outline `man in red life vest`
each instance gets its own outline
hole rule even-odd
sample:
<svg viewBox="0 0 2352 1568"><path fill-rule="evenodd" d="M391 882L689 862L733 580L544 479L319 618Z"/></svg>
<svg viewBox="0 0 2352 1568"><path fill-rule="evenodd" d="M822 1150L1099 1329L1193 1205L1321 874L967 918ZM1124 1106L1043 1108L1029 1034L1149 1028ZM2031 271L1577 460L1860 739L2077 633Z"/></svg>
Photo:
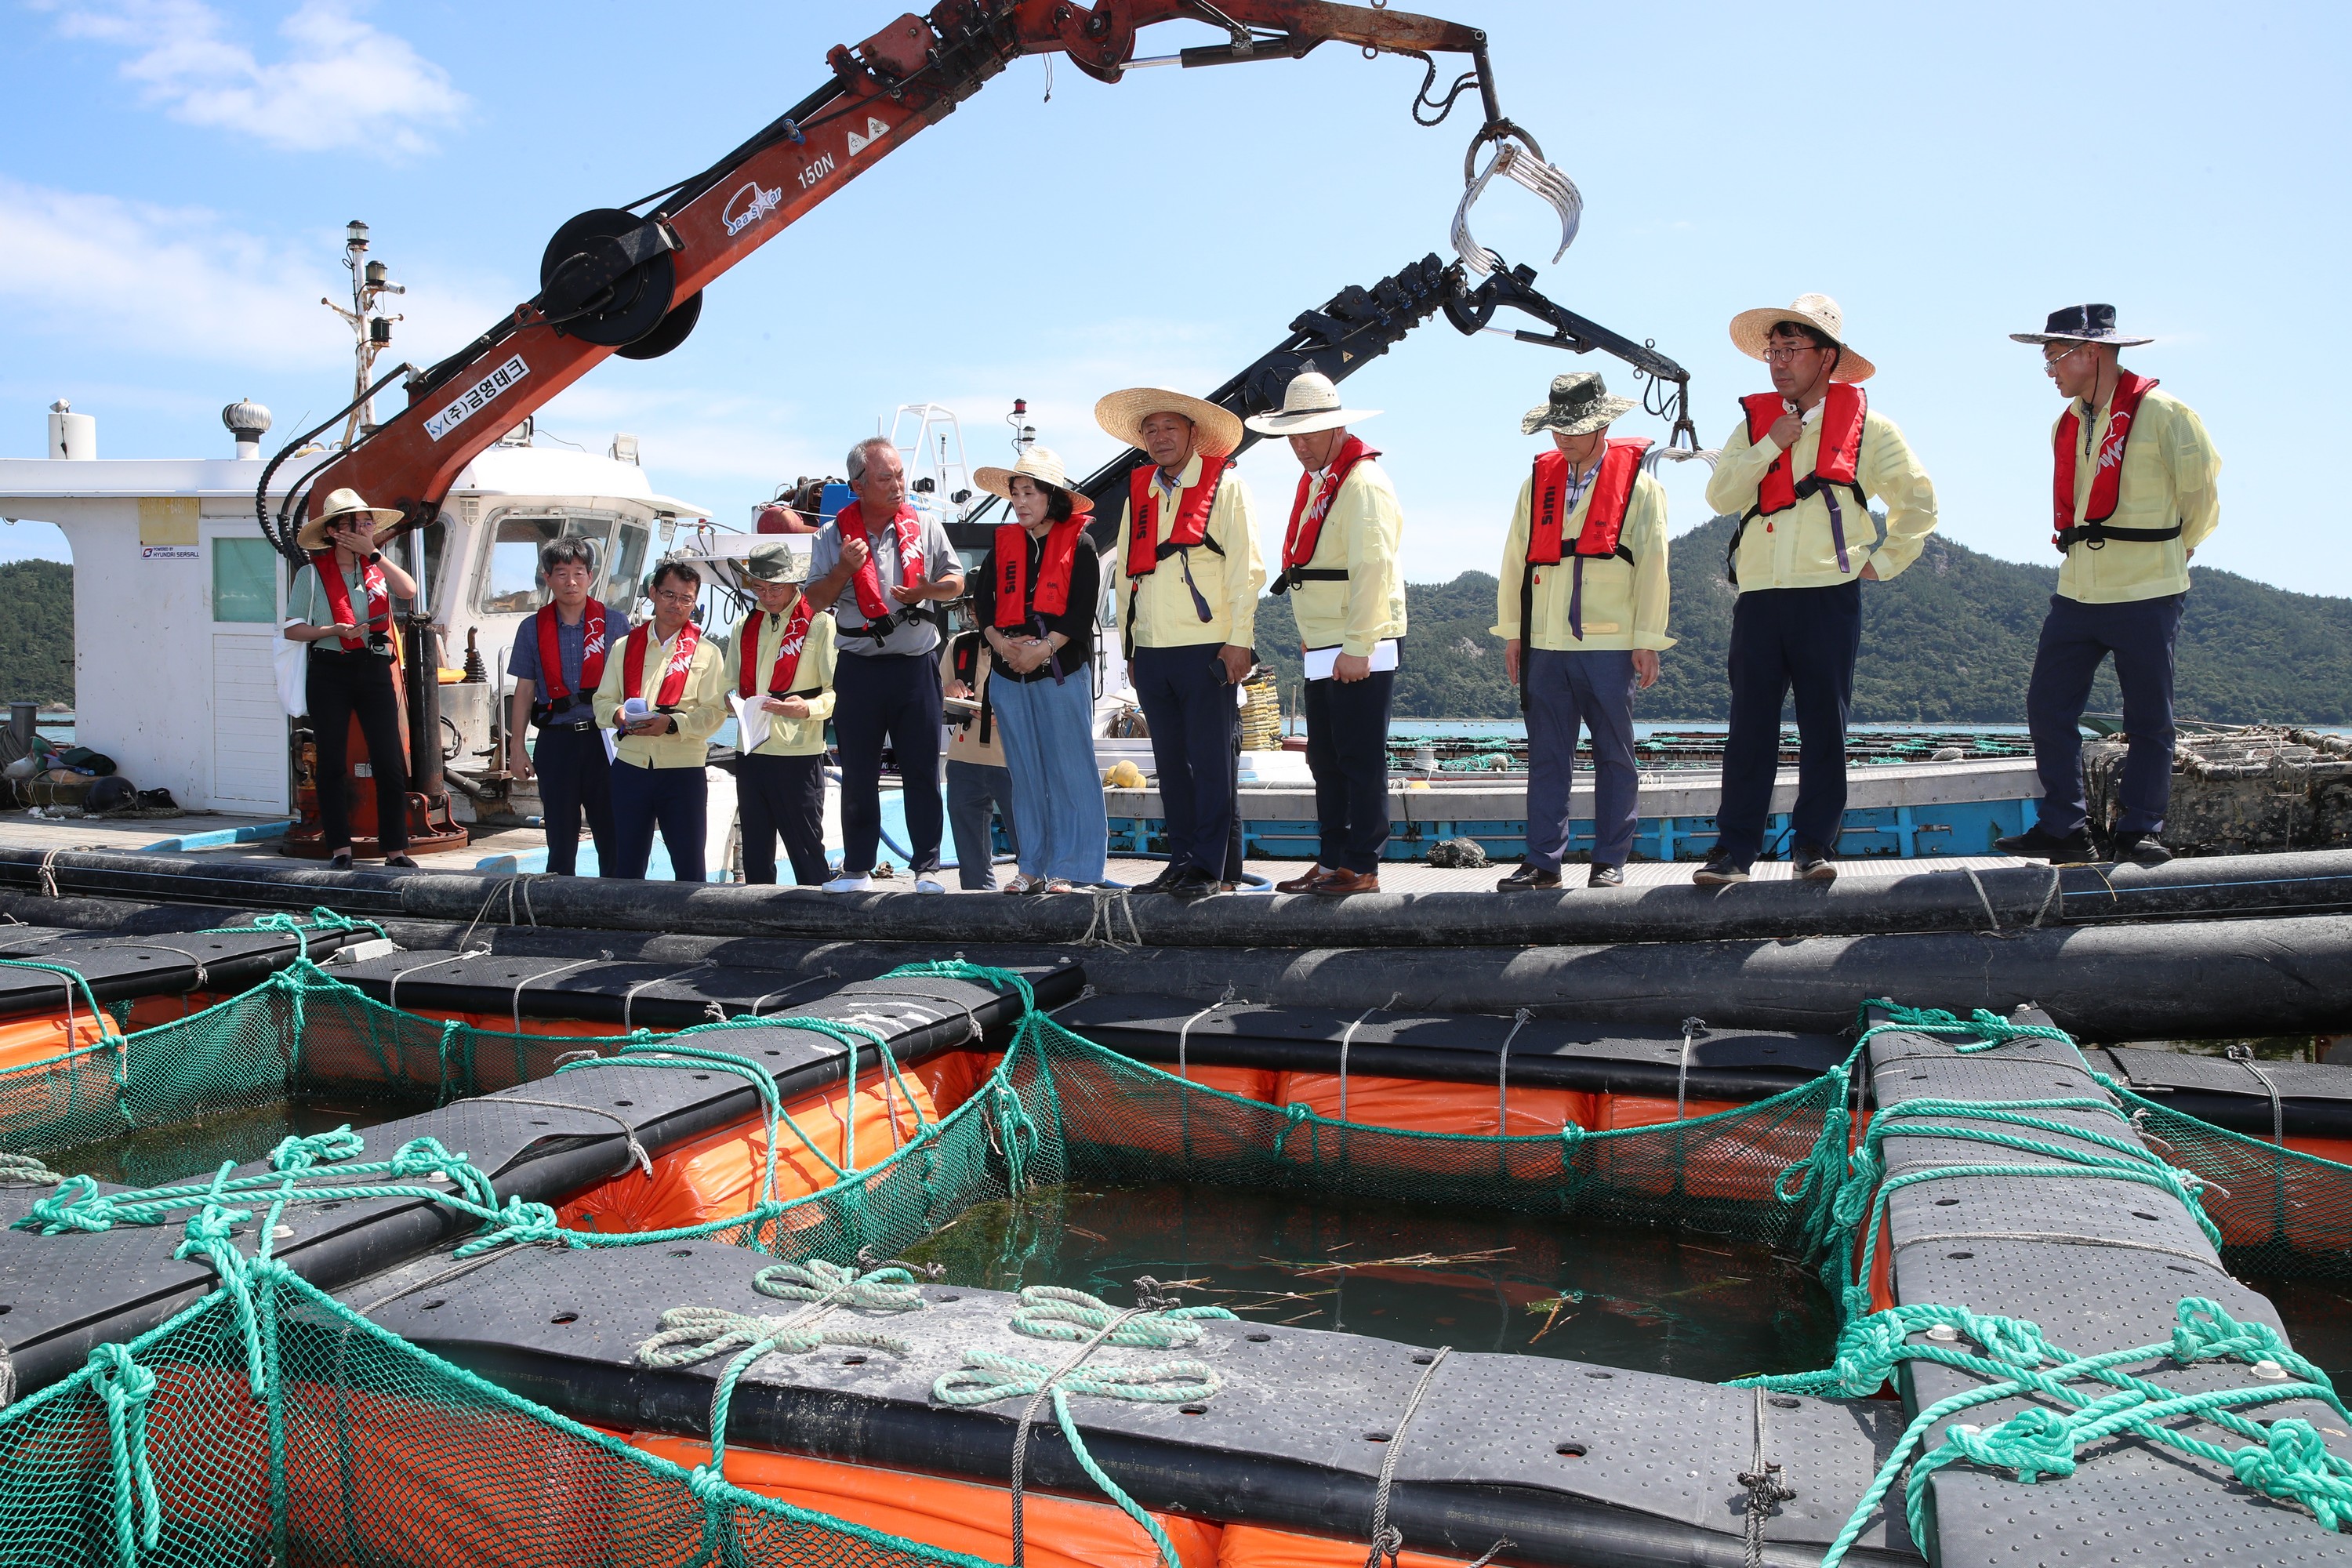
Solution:
<svg viewBox="0 0 2352 1568"><path fill-rule="evenodd" d="M778 881L776 847L780 836L798 884L815 887L829 879L823 834L824 727L835 702L835 632L832 616L816 609L801 589L808 561L779 540L754 547L740 575L757 604L735 630L722 671L722 687L734 696L753 728L764 725L764 735L739 730L737 783L745 883L772 885Z"/></svg>
<svg viewBox="0 0 2352 1568"><path fill-rule="evenodd" d="M2100 663L2113 653L2128 742L2110 845L2116 858L2155 866L2171 858L2160 842L2172 767L2174 649L2194 551L2218 526L2218 457L2197 415L2150 379L2122 369L2118 351L2153 340L2119 334L2112 304L2084 304L2052 312L2042 331L2011 334L2015 341L2041 345L2046 372L2068 403L2054 429L2053 542L2064 560L2041 636L2027 696L2027 714L2043 793L2033 827L1995 843L2000 851L2063 862L2093 859L2078 723Z"/></svg>
<svg viewBox="0 0 2352 1568"><path fill-rule="evenodd" d="M692 616L701 585L699 571L685 561L663 560L650 578L655 618L614 640L593 700L598 721L618 732L611 781L615 847L601 871L606 878L642 879L646 875L655 832L658 828L677 881L706 880L708 739L728 717L720 647L704 637Z"/></svg>
<svg viewBox="0 0 2352 1568"><path fill-rule="evenodd" d="M1934 487L1893 422L1869 404L1860 386L1875 368L1846 343L1838 304L1824 295L1808 293L1788 307L1750 310L1733 319L1730 336L1741 351L1768 363L1774 391L1742 398L1744 419L1726 444L1706 493L1715 512L1738 517L1727 566L1737 591L1728 659L1731 701L1715 846L1693 879L1705 886L1744 882L1762 848L1778 765L1781 706L1791 695L1801 738L1799 784L1790 826L1795 870L1801 879L1830 881L1846 796L1845 738L1861 627L1861 581L1891 579L1916 561L1937 521ZM1885 505L1884 539L1878 538L1867 503L1874 498Z"/></svg>
<svg viewBox="0 0 2352 1568"><path fill-rule="evenodd" d="M1317 864L1302 876L1278 883L1276 890L1333 897L1379 890L1378 869L1391 831L1386 746L1400 641L1406 632L1406 605L1399 563L1402 515L1393 489L1372 450L1348 427L1379 411L1346 409L1329 378L1306 370L1287 383L1282 410L1249 418L1247 427L1263 435L1286 437L1303 469L1283 537L1282 570L1268 592L1290 594L1306 666L1307 759L1315 782L1320 840Z"/></svg>
<svg viewBox="0 0 2352 1568"><path fill-rule="evenodd" d="M1529 743L1527 854L1521 867L1497 883L1500 891L1557 889L1570 834L1572 775L1580 726L1591 735L1594 769L1594 832L1588 886L1621 887L1637 827L1639 794L1633 718L1633 694L1658 679L1670 599L1665 497L1663 489L1641 466L1648 441L1609 439L1609 426L1636 401L1609 395L1599 374L1579 371L1554 378L1548 404L1524 416L1523 434L1549 430L1552 441L1520 488L1498 575L1496 636L1503 638L1507 675L1518 684Z"/></svg>
<svg viewBox="0 0 2352 1568"><path fill-rule="evenodd" d="M808 598L816 608L833 610L837 629L835 731L841 763L841 812L845 850L841 873L823 885L829 894L867 891L881 835L880 770L883 746L889 742L900 778L916 891L944 893L939 876L944 815L940 783L943 710L937 662L941 637L931 605L961 596L964 580L961 564L940 523L908 505L903 463L890 440L877 436L854 445L847 458L848 482L856 497L813 541Z"/></svg>
<svg viewBox="0 0 2352 1568"><path fill-rule="evenodd" d="M538 779L550 874L574 875L583 814L601 868L614 852L609 755L593 710L593 695L601 681L612 637L625 631L624 621L589 595L595 567L593 548L585 539L562 537L541 550L540 570L551 599L517 631L508 669L516 681L508 728L510 769L518 780ZM536 745L526 751L522 742L534 724L539 731Z"/></svg>
<svg viewBox="0 0 2352 1568"><path fill-rule="evenodd" d="M1132 682L1150 732L1170 857L1167 869L1139 890L1191 897L1216 892L1226 879L1228 837L1234 833L1238 720L1235 687L1253 668L1256 595L1265 579L1246 487L1228 467L1244 434L1240 418L1215 404L1163 388L1139 387L1109 394L1095 408L1098 424L1108 434L1149 456L1131 473L1121 526L1116 611Z"/></svg>

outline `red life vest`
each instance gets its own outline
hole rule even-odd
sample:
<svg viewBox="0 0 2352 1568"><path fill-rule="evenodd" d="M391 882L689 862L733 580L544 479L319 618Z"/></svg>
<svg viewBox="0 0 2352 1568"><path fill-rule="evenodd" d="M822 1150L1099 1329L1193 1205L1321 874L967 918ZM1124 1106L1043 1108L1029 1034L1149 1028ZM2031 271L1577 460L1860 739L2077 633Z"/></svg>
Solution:
<svg viewBox="0 0 2352 1568"><path fill-rule="evenodd" d="M2179 537L2183 531L2179 521L2168 529L2120 529L2102 526L2118 509L2124 451L2144 395L2158 385L2158 380L2119 370L2105 435L2100 446L2090 499L2082 524L2074 521L2077 483L2076 464L2082 425L2077 404L2071 400L2054 435L2053 544L2063 556L2078 542L2095 551L2110 541L2153 542Z"/></svg>
<svg viewBox="0 0 2352 1568"><path fill-rule="evenodd" d="M785 621L768 685L769 696L814 695L819 688L797 693L792 688L814 613L805 592L798 596L793 610ZM756 608L748 615L738 637L740 673L739 694L746 701L754 695L761 622L766 612Z"/></svg>
<svg viewBox="0 0 2352 1568"><path fill-rule="evenodd" d="M867 626L859 629L879 640L910 612L913 606L897 606L884 595L878 577L878 569L860 504L853 500L837 513L836 521L845 542L853 539L868 545L868 556L853 575L853 587L856 602ZM911 507L902 505L892 519L899 563L899 587L910 586L922 577L921 521Z"/></svg>
<svg viewBox="0 0 2352 1568"><path fill-rule="evenodd" d="M310 559L325 594L336 625L362 626L353 614L348 584L335 563L335 552L331 548L313 552ZM362 632L388 633L392 625L387 582L379 565L371 561L362 565L362 583L368 601L368 617ZM368 647L366 636L338 638L346 651L361 651Z"/></svg>
<svg viewBox="0 0 2352 1568"><path fill-rule="evenodd" d="M1819 443L1813 472L1801 480L1792 479L1791 450L1780 452L1759 482L1757 502L1744 513L1734 531L1727 556L1727 574L1735 585L1737 552L1747 523L1759 516L1768 519L1795 507L1801 500L1819 494L1827 506L1841 573L1852 570L1837 490L1847 489L1866 510L1867 496L1858 481L1859 453L1866 421L1867 399L1859 384L1832 383L1826 393L1820 417ZM1776 392L1742 397L1748 439L1755 445L1788 410L1786 402Z"/></svg>
<svg viewBox="0 0 2352 1568"><path fill-rule="evenodd" d="M673 710L680 700L701 632L690 618L681 626L662 677L653 707L664 710ZM625 699L642 699L646 651L652 641L650 622L634 628L625 640L623 676Z"/></svg>
<svg viewBox="0 0 2352 1568"><path fill-rule="evenodd" d="M1129 579L1150 574L1167 555L1202 544L1222 556L1223 549L1206 534L1207 523L1223 474L1231 460L1220 453L1201 455L1202 473L1196 483L1182 492L1174 523L1166 541L1158 541L1159 503L1152 486L1156 467L1147 460L1130 473L1129 538L1123 568Z"/></svg>
<svg viewBox="0 0 2352 1568"><path fill-rule="evenodd" d="M1572 636L1582 640L1581 594L1584 562L1589 558L1615 556L1632 564L1635 559L1621 538L1642 458L1652 443L1643 438L1610 439L1595 476L1584 521L1569 554L1575 561L1570 615ZM1566 493L1571 468L1565 454L1555 448L1541 453L1534 459L1528 554L1523 567L1520 597L1522 709L1527 709L1532 637L1533 586L1540 580L1536 567L1561 562L1567 515Z"/></svg>
<svg viewBox="0 0 2352 1568"><path fill-rule="evenodd" d="M1300 475L1285 537L1280 573L1267 586L1267 593L1278 595L1307 581L1347 581L1349 573L1344 568L1312 568L1308 564L1316 555L1323 525L1347 478L1358 461L1378 458L1381 454L1351 433L1330 463L1328 479L1308 507L1308 491L1315 476L1307 471Z"/></svg>
<svg viewBox="0 0 2352 1568"><path fill-rule="evenodd" d="M539 706L549 714L574 695L566 686L562 676L558 638L558 608L552 603L539 609L534 617L542 699ZM583 613L583 653L581 683L583 689L592 693L600 683L607 654L605 606L592 597L585 601Z"/></svg>
<svg viewBox="0 0 2352 1568"><path fill-rule="evenodd" d="M1050 525L1045 537L1041 563L1032 599L1028 575L1028 530L1018 522L998 525L994 536L996 569L994 626L1004 630L1029 624L1034 615L1060 616L1067 612L1076 544L1087 521L1087 513L1076 515Z"/></svg>

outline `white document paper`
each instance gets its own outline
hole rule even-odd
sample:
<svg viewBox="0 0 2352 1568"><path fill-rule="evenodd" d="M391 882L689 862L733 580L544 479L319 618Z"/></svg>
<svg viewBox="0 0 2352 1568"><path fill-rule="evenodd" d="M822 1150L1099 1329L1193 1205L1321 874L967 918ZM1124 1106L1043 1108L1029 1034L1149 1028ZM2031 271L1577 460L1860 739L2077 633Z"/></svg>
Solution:
<svg viewBox="0 0 2352 1568"><path fill-rule="evenodd" d="M1304 675L1307 680L1332 679L1337 658L1343 649L1338 645L1323 648L1307 650L1304 656ZM1370 657L1370 672L1376 673L1397 669L1399 661L1399 645L1395 639L1384 639L1377 643Z"/></svg>
<svg viewBox="0 0 2352 1568"><path fill-rule="evenodd" d="M765 706L765 694L760 694L748 700L734 693L729 693L728 701L736 717L738 732L737 748L739 754L749 755L770 737L772 715Z"/></svg>

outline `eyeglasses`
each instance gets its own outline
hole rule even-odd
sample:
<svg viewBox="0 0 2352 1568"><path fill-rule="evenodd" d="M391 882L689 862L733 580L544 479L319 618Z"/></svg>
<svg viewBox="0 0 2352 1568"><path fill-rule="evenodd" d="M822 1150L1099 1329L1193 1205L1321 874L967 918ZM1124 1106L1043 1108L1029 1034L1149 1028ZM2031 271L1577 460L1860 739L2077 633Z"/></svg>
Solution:
<svg viewBox="0 0 2352 1568"><path fill-rule="evenodd" d="M2090 345L2079 342L2053 355L2046 347L2044 353L2044 368L2046 372L2053 372L2067 359Z"/></svg>
<svg viewBox="0 0 2352 1568"><path fill-rule="evenodd" d="M657 590L654 595L656 599L672 605L690 606L697 602L699 595L665 590Z"/></svg>
<svg viewBox="0 0 2352 1568"><path fill-rule="evenodd" d="M1763 356L1768 363L1789 363L1801 353L1821 352L1821 345L1808 342L1794 345L1767 344Z"/></svg>

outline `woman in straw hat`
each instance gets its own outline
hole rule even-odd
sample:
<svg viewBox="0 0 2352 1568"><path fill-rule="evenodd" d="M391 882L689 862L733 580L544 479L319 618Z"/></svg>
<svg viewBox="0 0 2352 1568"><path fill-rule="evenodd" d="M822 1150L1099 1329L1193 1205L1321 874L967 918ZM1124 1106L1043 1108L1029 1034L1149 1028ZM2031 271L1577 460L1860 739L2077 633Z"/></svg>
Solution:
<svg viewBox="0 0 2352 1568"><path fill-rule="evenodd" d="M1390 831L1386 746L1399 644L1406 630L1406 605L1398 560L1403 520L1395 492L1371 449L1348 427L1380 412L1344 408L1334 384L1320 373L1306 370L1287 383L1282 409L1248 419L1247 427L1263 435L1286 437L1303 470L1285 531L1281 572L1268 591L1289 594L1306 661L1307 759L1314 778L1319 828L1318 863L1300 877L1276 884L1276 890L1334 897L1379 890L1378 870Z"/></svg>
<svg viewBox="0 0 2352 1568"><path fill-rule="evenodd" d="M1215 404L1161 387L1137 387L1109 394L1096 405L1097 421L1107 433L1149 455L1129 477L1116 608L1130 677L1150 732L1170 854L1168 868L1141 889L1188 897L1215 892L1223 886L1234 826L1238 714L1233 689L1253 668L1255 598L1265 579L1245 486L1229 468L1244 433L1240 418Z"/></svg>
<svg viewBox="0 0 2352 1568"><path fill-rule="evenodd" d="M1752 309L1734 318L1729 333L1743 353L1767 363L1774 391L1743 398L1744 421L1727 441L1706 493L1715 512L1738 516L1727 565L1737 593L1728 661L1732 691L1716 845L1693 879L1703 886L1744 882L1762 844L1779 759L1780 712L1791 692L1801 737L1800 784L1790 824L1798 876L1830 881L1846 795L1844 744L1861 627L1860 580L1892 578L1915 562L1937 520L1933 485L1893 423L1869 405L1860 387L1875 367L1846 342L1840 307L1825 295L1805 294L1787 307ZM1868 503L1874 497L1885 506L1885 538L1875 545Z"/></svg>
<svg viewBox="0 0 2352 1568"><path fill-rule="evenodd" d="M284 637L309 644L305 690L316 752L315 786L321 825L321 846L330 851L333 868L348 869L353 859L347 780L350 724L356 716L366 743L376 794L375 838L388 866L414 867L408 853L407 778L394 677L392 596L414 597L415 581L379 550L379 520L397 520L397 510L370 507L350 488L330 492L320 511L302 523L296 543L311 560L296 573L289 588Z"/></svg>
<svg viewBox="0 0 2352 1568"><path fill-rule="evenodd" d="M1103 881L1108 827L1101 782L1096 768L1092 732L1094 621L1100 591L1099 557L1084 536L1092 500L1070 486L1060 458L1048 448L1032 446L1012 468L984 467L974 472L975 484L1009 500L1014 521L1000 525L974 587L974 612L992 655L987 690L1011 782L1020 864L1007 892L1061 892Z"/></svg>

